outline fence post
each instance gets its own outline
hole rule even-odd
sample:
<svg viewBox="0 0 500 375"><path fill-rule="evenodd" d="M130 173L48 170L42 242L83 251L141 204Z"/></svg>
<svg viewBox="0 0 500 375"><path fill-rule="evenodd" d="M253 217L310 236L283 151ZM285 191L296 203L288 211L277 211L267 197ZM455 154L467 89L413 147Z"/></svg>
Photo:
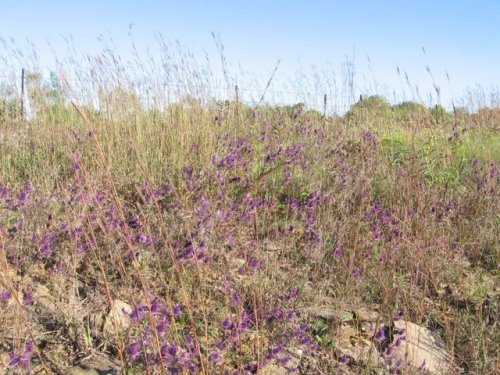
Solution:
<svg viewBox="0 0 500 375"><path fill-rule="evenodd" d="M324 98L323 105L324 103L323 113L323 117L327 116L326 115L327 101L327 94L324 94Z"/></svg>
<svg viewBox="0 0 500 375"><path fill-rule="evenodd" d="M24 87L25 83L25 70L26 69L22 68L21 75L21 109L20 107L21 113L21 120L24 121L24 99L25 91Z"/></svg>
<svg viewBox="0 0 500 375"><path fill-rule="evenodd" d="M235 97L236 111L236 115L239 121L240 117L240 98L239 89L238 85L235 85Z"/></svg>

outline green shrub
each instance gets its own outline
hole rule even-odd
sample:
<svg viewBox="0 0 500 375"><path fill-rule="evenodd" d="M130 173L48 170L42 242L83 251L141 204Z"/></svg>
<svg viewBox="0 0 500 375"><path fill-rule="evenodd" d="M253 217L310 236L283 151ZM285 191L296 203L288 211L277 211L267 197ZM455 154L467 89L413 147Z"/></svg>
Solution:
<svg viewBox="0 0 500 375"><path fill-rule="evenodd" d="M345 118L349 124L361 125L362 124L370 124L374 125L380 121L385 122L390 119L391 111L391 107L387 100L379 96L370 96L369 98L363 99L351 106L350 110L346 113Z"/></svg>

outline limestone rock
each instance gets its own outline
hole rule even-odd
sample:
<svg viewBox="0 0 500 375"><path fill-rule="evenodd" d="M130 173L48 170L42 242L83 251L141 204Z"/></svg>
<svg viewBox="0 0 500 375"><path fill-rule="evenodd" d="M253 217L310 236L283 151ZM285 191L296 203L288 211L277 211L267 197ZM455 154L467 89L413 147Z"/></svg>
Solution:
<svg viewBox="0 0 500 375"><path fill-rule="evenodd" d="M0 369L2 372L3 373L7 370L10 359L7 353L0 352Z"/></svg>
<svg viewBox="0 0 500 375"><path fill-rule="evenodd" d="M37 310L48 313L52 314L56 314L58 310L55 299L52 296L48 288L40 284L37 284L33 291L33 299Z"/></svg>
<svg viewBox="0 0 500 375"><path fill-rule="evenodd" d="M286 350L290 358L290 362L286 365L290 368L294 368L298 367L302 358L303 354L303 350L299 348L295 347L293 347Z"/></svg>
<svg viewBox="0 0 500 375"><path fill-rule="evenodd" d="M87 369L77 365L69 369L68 372L69 375L101 375L96 370L92 369Z"/></svg>
<svg viewBox="0 0 500 375"><path fill-rule="evenodd" d="M384 366L384 360L380 355L374 343L362 336L356 328L349 325L344 325L341 329L337 344L336 345L337 350L343 355L350 357L356 362L361 363L368 363L376 367Z"/></svg>
<svg viewBox="0 0 500 375"><path fill-rule="evenodd" d="M456 369L453 368L451 363L452 359L450 353L446 350L445 345L442 339L431 331L426 328L413 323L400 320L394 322L395 328L404 330L405 339L397 349L396 353L396 357L402 359L406 365L410 365L417 368L423 365L426 371L431 374L442 375L456 373Z"/></svg>
<svg viewBox="0 0 500 375"><path fill-rule="evenodd" d="M371 322L375 323L379 321L380 319L380 315L378 311L379 307L377 305L373 305L375 306L367 307L363 306L358 308L353 311L355 318L358 322Z"/></svg>
<svg viewBox="0 0 500 375"><path fill-rule="evenodd" d="M92 356L81 361L79 365L74 366L67 371L69 375L120 375L120 367L117 362L112 360L104 354L96 354Z"/></svg>
<svg viewBox="0 0 500 375"><path fill-rule="evenodd" d="M120 300L115 300L111 309L105 320L104 327L104 334L112 336L116 336L125 331L130 327L131 323L128 314L132 313L132 309L130 305Z"/></svg>
<svg viewBox="0 0 500 375"><path fill-rule="evenodd" d="M335 321L340 323L349 322L353 320L353 314L348 311L339 310L331 307L325 306L319 306L321 307L316 307L310 310L311 314L316 317L324 319L328 321Z"/></svg>
<svg viewBox="0 0 500 375"><path fill-rule="evenodd" d="M262 369L261 374L262 375L287 375L288 373L287 369L284 368L284 367L273 364L269 364Z"/></svg>

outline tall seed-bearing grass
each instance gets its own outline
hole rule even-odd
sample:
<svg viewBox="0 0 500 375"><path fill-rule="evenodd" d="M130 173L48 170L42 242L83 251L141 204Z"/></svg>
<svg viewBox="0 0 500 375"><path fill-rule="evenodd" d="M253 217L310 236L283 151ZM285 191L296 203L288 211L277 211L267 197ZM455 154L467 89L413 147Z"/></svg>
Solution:
<svg viewBox="0 0 500 375"><path fill-rule="evenodd" d="M241 100L216 101L213 88L221 84L209 63L201 66L190 54L161 42L160 61L135 55L133 61L124 61L109 49L80 63L75 52L57 61L59 70L47 84L35 59L23 58L14 48L10 54L20 60L5 61L13 70L21 60L29 68L27 100L30 108L25 120L18 116L12 99L8 110L0 106L0 317L1 363L6 372L45 370L59 374L95 350L109 354L130 374L151 373L251 374L273 364L296 373L370 373L373 363L353 362L338 349L338 330L327 325L310 311L325 304L339 310L378 305L383 322L398 316L440 332L458 366L472 373L490 373L495 370L498 248L498 126L500 119L497 93L475 113L457 108L452 112L411 102L392 105L382 97L369 97L353 106L345 115L326 115L302 105L278 106L270 104L251 105ZM107 313L122 301L131 307L122 311L126 328L104 328ZM388 326L374 327L373 340L382 354L390 351ZM387 359L388 372L409 372ZM294 353L302 353L301 362L293 361Z"/></svg>

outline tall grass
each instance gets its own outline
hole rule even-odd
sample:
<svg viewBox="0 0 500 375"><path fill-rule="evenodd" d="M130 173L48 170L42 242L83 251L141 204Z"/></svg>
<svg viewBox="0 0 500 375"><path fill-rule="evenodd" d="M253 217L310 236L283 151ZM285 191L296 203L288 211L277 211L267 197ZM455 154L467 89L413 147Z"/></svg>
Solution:
<svg viewBox="0 0 500 375"><path fill-rule="evenodd" d="M496 370L498 287L498 128L500 121L497 93L492 95L492 107L483 106L475 114L457 107L454 112L409 102L393 106L381 97L370 97L353 105L345 115L326 115L305 106L252 105L240 100L217 101L211 87L222 85L209 64L200 65L190 54L161 42L160 61L137 54L128 63L108 49L96 56L88 56L84 65L76 55L58 62L59 70L50 84L44 83L36 58L23 61L29 68L28 86L29 116L22 121L16 109L2 110L0 130L0 273L1 310L0 327L5 372L34 371L43 366L47 372L64 373L68 367L96 350L116 359L127 373L172 373L237 374L256 373L272 363L298 373L371 373L372 364L357 360L346 365L335 326L326 326L313 310L326 306L341 311L376 305L383 323L401 313L408 320L439 331L458 366L471 373L492 373ZM106 313L123 300L131 306L129 312L120 311L127 324L105 328ZM388 358L383 371L406 372ZM298 364L291 359L298 350L303 356ZM21 56L14 48L10 56ZM7 61L14 70L19 64Z"/></svg>

